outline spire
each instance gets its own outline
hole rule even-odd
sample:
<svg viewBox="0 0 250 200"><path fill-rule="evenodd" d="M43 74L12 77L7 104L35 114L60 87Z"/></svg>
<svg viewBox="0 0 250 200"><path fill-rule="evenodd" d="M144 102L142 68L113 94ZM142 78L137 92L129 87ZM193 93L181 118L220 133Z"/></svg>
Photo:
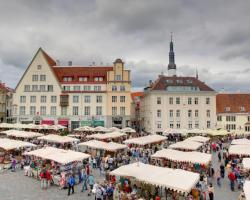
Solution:
<svg viewBox="0 0 250 200"><path fill-rule="evenodd" d="M197 67L196 70L196 79L199 79Z"/></svg>
<svg viewBox="0 0 250 200"><path fill-rule="evenodd" d="M174 49L173 40L173 36L171 31L170 49L169 54L169 58L168 71L170 72L169 75L173 75L171 76L175 75L176 70L175 57Z"/></svg>

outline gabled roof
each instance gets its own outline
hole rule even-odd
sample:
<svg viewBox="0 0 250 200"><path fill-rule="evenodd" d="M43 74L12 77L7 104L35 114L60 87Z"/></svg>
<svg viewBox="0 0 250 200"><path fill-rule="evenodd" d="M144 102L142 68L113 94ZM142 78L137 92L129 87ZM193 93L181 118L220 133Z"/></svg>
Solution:
<svg viewBox="0 0 250 200"><path fill-rule="evenodd" d="M131 92L131 97L133 101L134 101L136 97L142 97L144 93L142 92L133 92L132 94Z"/></svg>
<svg viewBox="0 0 250 200"><path fill-rule="evenodd" d="M40 49L42 52L44 56L47 61L47 63L51 66L55 66L56 65L56 61L53 60L41 47Z"/></svg>
<svg viewBox="0 0 250 200"><path fill-rule="evenodd" d="M216 97L216 105L217 113L249 113L250 111L250 94L218 94ZM228 109L226 112L226 107L231 109ZM244 108L243 110L241 109Z"/></svg>
<svg viewBox="0 0 250 200"><path fill-rule="evenodd" d="M199 91L215 91L207 85L205 83L194 77L188 77L170 76L166 76L160 75L158 79L151 85L151 90L165 90L170 86L186 86L195 87L199 88Z"/></svg>

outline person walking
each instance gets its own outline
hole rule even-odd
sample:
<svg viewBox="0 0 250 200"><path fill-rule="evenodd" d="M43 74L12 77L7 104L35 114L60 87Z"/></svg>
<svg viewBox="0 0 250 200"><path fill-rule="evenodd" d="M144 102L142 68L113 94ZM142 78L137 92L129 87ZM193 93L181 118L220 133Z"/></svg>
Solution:
<svg viewBox="0 0 250 200"><path fill-rule="evenodd" d="M47 187L47 175L46 177L47 172L44 166L40 173L41 187L41 189L46 189Z"/></svg>
<svg viewBox="0 0 250 200"><path fill-rule="evenodd" d="M230 185L231 191L234 191L234 187L236 178L235 174L232 170L228 175L228 177L230 181Z"/></svg>
<svg viewBox="0 0 250 200"><path fill-rule="evenodd" d="M14 172L16 171L16 160L13 156L11 164L11 171Z"/></svg>
<svg viewBox="0 0 250 200"><path fill-rule="evenodd" d="M74 191L75 179L72 174L71 174L68 180L68 197L70 194L72 189L72 194L74 194Z"/></svg>
<svg viewBox="0 0 250 200"><path fill-rule="evenodd" d="M210 183L208 187L209 200L214 200L214 189L212 183Z"/></svg>
<svg viewBox="0 0 250 200"><path fill-rule="evenodd" d="M218 169L215 174L215 179L216 177L217 184L220 189L221 185L221 177L220 170Z"/></svg>
<svg viewBox="0 0 250 200"><path fill-rule="evenodd" d="M89 189L88 196L90 196L92 192L94 184L95 184L94 177L91 172L90 175L88 177L88 181Z"/></svg>
<svg viewBox="0 0 250 200"><path fill-rule="evenodd" d="M219 150L218 155L218 161L221 162L221 152Z"/></svg>
<svg viewBox="0 0 250 200"><path fill-rule="evenodd" d="M225 176L225 168L223 164L223 162L220 166L220 170L221 178L224 178Z"/></svg>
<svg viewBox="0 0 250 200"><path fill-rule="evenodd" d="M52 180L53 182L51 174L49 170L47 170L46 173L47 187L50 187Z"/></svg>
<svg viewBox="0 0 250 200"><path fill-rule="evenodd" d="M83 169L82 172L82 192L86 191L88 189L87 186L88 177L85 169Z"/></svg>

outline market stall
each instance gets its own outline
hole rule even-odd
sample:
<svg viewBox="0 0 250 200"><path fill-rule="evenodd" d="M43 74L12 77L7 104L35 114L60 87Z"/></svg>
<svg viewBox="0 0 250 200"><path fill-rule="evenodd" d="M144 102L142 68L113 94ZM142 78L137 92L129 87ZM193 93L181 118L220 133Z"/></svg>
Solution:
<svg viewBox="0 0 250 200"><path fill-rule="evenodd" d="M243 139L236 139L232 140L231 145L250 145L250 140L245 138L241 138Z"/></svg>
<svg viewBox="0 0 250 200"><path fill-rule="evenodd" d="M140 196L136 198L142 197L143 194L148 194L148 198L154 193L162 194L162 196L167 196L166 199L170 197L173 193L177 192L179 196L178 197L182 196L186 196L196 185L200 178L199 174L179 169L174 169L159 167L151 165L140 163L135 163L123 166L115 170L110 172L110 175L117 176L116 180L122 184L127 181L123 179L128 179L132 185L135 184L142 189L142 194L138 194ZM160 189L165 190L165 192L159 192ZM143 190L148 190L148 192L144 192Z"/></svg>
<svg viewBox="0 0 250 200"><path fill-rule="evenodd" d="M192 141L204 143L208 142L210 139L209 137L199 136L192 136L194 137L190 137L185 140L186 141Z"/></svg>
<svg viewBox="0 0 250 200"><path fill-rule="evenodd" d="M113 139L122 141L123 139L127 137L127 134L120 132L114 131L116 132L112 132L103 134L95 134L87 136L86 137L86 138L99 140L106 141L111 140Z"/></svg>
<svg viewBox="0 0 250 200"><path fill-rule="evenodd" d="M128 133L136 133L136 130L133 129L129 127L128 127L121 129L121 132Z"/></svg>
<svg viewBox="0 0 250 200"><path fill-rule="evenodd" d="M125 144L129 144L141 146L149 145L151 144L164 142L167 138L165 136L155 135L147 135L149 136L145 136L136 138L129 139L124 141Z"/></svg>
<svg viewBox="0 0 250 200"><path fill-rule="evenodd" d="M34 177L35 178L39 178L40 171L44 169L42 168L45 168L50 171L51 171L54 184L59 185L61 181L61 179L65 179L66 181L66 177L70 174L74 173L83 168L83 160L89 159L90 155L84 153L68 150L60 149L52 147L46 147L44 148L24 153L23 155L30 157L32 161L31 164L25 167L25 175L29 175Z"/></svg>
<svg viewBox="0 0 250 200"><path fill-rule="evenodd" d="M166 166L172 168L179 168L190 171L202 172L207 170L211 163L212 155L210 154L202 153L193 151L191 152L186 152L170 149L163 149L158 151L150 157L153 159L160 160L162 165L162 166Z"/></svg>
<svg viewBox="0 0 250 200"><path fill-rule="evenodd" d="M244 169L249 171L250 169L250 158L243 158L242 162L243 166L243 170Z"/></svg>
<svg viewBox="0 0 250 200"><path fill-rule="evenodd" d="M189 140L185 140L185 141L178 142L170 145L169 148L174 149L188 151L194 151L199 149L204 145L200 142L198 142Z"/></svg>
<svg viewBox="0 0 250 200"><path fill-rule="evenodd" d="M43 134L36 132L21 131L17 130L8 130L6 131L2 131L1 134L5 134L9 137L18 138L30 139L39 137L43 136Z"/></svg>
<svg viewBox="0 0 250 200"><path fill-rule="evenodd" d="M250 181L248 181L246 180L244 184L243 189L245 195L245 199L248 200L250 200Z"/></svg>
<svg viewBox="0 0 250 200"><path fill-rule="evenodd" d="M250 150L249 145L230 145L229 150L229 155L237 156L242 157L250 157Z"/></svg>

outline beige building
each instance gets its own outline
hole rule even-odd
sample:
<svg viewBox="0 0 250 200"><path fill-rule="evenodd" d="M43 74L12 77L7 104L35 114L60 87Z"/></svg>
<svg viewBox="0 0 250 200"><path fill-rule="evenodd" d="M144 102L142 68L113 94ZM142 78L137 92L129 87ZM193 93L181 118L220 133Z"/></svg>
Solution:
<svg viewBox="0 0 250 200"><path fill-rule="evenodd" d="M69 62L68 66L60 66L46 53L40 48L34 57L17 86L14 95L14 114L17 120L23 123L61 124L73 128L85 125L94 126L104 126L109 127L111 126L124 127L129 124L130 108L131 98L129 98L131 86L130 75L130 71L124 69L124 64L119 58L115 61L113 66L93 66L89 67L79 66L72 66L72 62ZM112 112L112 110L117 110L117 112ZM112 101L116 98L116 102Z"/></svg>
<svg viewBox="0 0 250 200"><path fill-rule="evenodd" d="M6 102L7 90L4 84L0 83L0 123L3 122L7 121L6 120Z"/></svg>
<svg viewBox="0 0 250 200"><path fill-rule="evenodd" d="M144 88L144 95L141 99L141 122L142 130L147 132L160 134L164 132L164 130L171 128L178 129L193 129L195 128L200 129L215 128L216 122L216 92L199 79L197 74L196 77L186 77L176 76L176 66L174 58L173 43L171 39L170 46L168 71L169 76L160 75L155 82L150 82L148 87Z"/></svg>
<svg viewBox="0 0 250 200"><path fill-rule="evenodd" d="M243 132L245 131L250 132L250 94L241 94L237 93L239 94L218 94L216 97L217 120L217 128L221 128L233 132Z"/></svg>

